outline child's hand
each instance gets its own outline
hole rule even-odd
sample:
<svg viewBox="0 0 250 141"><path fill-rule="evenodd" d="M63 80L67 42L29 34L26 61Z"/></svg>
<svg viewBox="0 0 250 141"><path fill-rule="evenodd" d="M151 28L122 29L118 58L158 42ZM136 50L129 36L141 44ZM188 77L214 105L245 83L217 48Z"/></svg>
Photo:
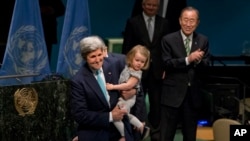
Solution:
<svg viewBox="0 0 250 141"><path fill-rule="evenodd" d="M106 89L109 90L113 90L113 86L114 88L113 84L107 83L106 84Z"/></svg>

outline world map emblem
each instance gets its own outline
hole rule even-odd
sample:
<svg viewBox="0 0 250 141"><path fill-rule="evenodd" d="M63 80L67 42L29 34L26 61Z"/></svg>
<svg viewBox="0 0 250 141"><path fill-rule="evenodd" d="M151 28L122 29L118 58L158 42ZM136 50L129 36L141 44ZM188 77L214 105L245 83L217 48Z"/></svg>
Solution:
<svg viewBox="0 0 250 141"><path fill-rule="evenodd" d="M80 51L80 47L79 43L82 38L88 35L88 29L84 26L79 26L81 27L77 27L72 31L65 44L65 50L63 52L64 57L65 61L66 64L67 62L68 69L67 67L68 74L70 74L72 76L78 71L83 61Z"/></svg>
<svg viewBox="0 0 250 141"><path fill-rule="evenodd" d="M15 72L12 73L23 74L30 74L39 73L45 66L47 62L47 55L44 38L41 35L35 27L36 26L29 25L25 25L27 26L22 26L13 34L12 35L10 39L10 43L7 48L8 48L7 52L9 56L9 58L7 58L13 62L11 63L10 63L14 68Z"/></svg>

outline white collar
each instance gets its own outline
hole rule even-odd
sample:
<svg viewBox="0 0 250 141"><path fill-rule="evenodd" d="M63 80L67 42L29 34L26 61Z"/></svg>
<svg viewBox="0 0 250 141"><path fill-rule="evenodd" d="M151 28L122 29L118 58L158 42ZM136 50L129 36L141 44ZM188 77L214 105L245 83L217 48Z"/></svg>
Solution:
<svg viewBox="0 0 250 141"><path fill-rule="evenodd" d="M191 39L189 40L192 41L193 37L193 32L191 35L187 36L184 34L182 30L181 31L181 35L184 42L186 39L187 38Z"/></svg>
<svg viewBox="0 0 250 141"><path fill-rule="evenodd" d="M148 16L143 12L143 17L146 22L149 18L153 18L152 19L153 22L155 20L155 16L150 17Z"/></svg>

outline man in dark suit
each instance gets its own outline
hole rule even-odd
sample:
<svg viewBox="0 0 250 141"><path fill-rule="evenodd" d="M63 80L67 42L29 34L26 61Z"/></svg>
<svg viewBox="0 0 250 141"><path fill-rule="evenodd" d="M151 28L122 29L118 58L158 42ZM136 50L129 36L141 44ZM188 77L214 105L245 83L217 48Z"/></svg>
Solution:
<svg viewBox="0 0 250 141"><path fill-rule="evenodd" d="M173 141L179 120L182 120L182 125L183 141L196 141L196 136L197 122L198 112L201 105L201 94L199 90L201 83L199 80L201 72L199 69L209 66L209 47L208 38L201 34L196 33L195 30L199 23L199 14L198 10L192 7L188 7L183 10L179 19L179 22L181 26L181 30L167 35L163 37L162 44L162 58L164 62L165 73L165 77L163 81L161 104L162 115L161 116L161 141Z"/></svg>
<svg viewBox="0 0 250 141"><path fill-rule="evenodd" d="M114 55L110 54L108 58L104 59L103 51L105 50L105 45L99 37L95 36L83 38L80 43L81 49L81 53L83 57L86 62L84 64L75 76L71 80L71 109L74 120L77 122L79 126L77 130L77 134L79 141L91 141L95 140L110 141L116 141L120 139L120 134L114 126L112 121L117 120L123 120L125 127L125 137L127 141L134 141L131 125L129 123L127 116L123 116L127 113L116 105L120 94L118 91L107 91L103 92L97 81L95 72L100 69L102 78L104 82L118 84L118 80L120 75L120 71L125 67L125 61L123 56ZM144 102L145 106L144 98L142 93L138 93L136 101L135 109L143 109L143 107L139 107L144 104L139 102ZM135 94L136 90L132 89L134 90L122 92L122 94L125 98ZM137 113L138 116L142 113ZM121 59L117 58L121 57Z"/></svg>
<svg viewBox="0 0 250 141"><path fill-rule="evenodd" d="M170 31L169 32L171 33L176 31L180 29L179 21L179 17L181 10L187 6L187 4L186 0L160 0L159 10L158 14L163 17L167 19L169 24L168 26ZM137 15L141 13L143 9L142 10L141 4L143 0L135 0L134 6L132 10L132 14L131 15L132 17Z"/></svg>
<svg viewBox="0 0 250 141"><path fill-rule="evenodd" d="M164 74L163 70L163 66L161 57L161 41L162 37L168 33L168 25L167 20L157 15L159 3L159 0L143 0L142 4L143 12L138 15L133 17L128 20L125 29L124 36L124 40L122 49L122 53L125 54L134 46L139 44L145 46L150 50L151 58L150 66L148 70L143 72L142 79L142 86L145 94L148 93L150 106L148 120L150 124L151 130L151 140L154 141L154 133L159 133L160 115L160 96L161 92L162 80ZM148 31L148 19L152 18L152 25L154 30L152 39L151 40Z"/></svg>

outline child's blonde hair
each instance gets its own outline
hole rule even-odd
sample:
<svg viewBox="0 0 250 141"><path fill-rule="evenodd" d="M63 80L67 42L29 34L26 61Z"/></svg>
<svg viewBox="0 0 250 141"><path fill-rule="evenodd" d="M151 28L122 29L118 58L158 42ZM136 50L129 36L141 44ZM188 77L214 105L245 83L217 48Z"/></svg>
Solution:
<svg viewBox="0 0 250 141"><path fill-rule="evenodd" d="M133 58L134 58L136 53L138 52L145 57L146 57L146 61L142 69L143 70L145 70L149 68L150 55L150 51L144 46L140 45L137 45L135 46L127 53L126 58L126 62L129 67L131 66Z"/></svg>

